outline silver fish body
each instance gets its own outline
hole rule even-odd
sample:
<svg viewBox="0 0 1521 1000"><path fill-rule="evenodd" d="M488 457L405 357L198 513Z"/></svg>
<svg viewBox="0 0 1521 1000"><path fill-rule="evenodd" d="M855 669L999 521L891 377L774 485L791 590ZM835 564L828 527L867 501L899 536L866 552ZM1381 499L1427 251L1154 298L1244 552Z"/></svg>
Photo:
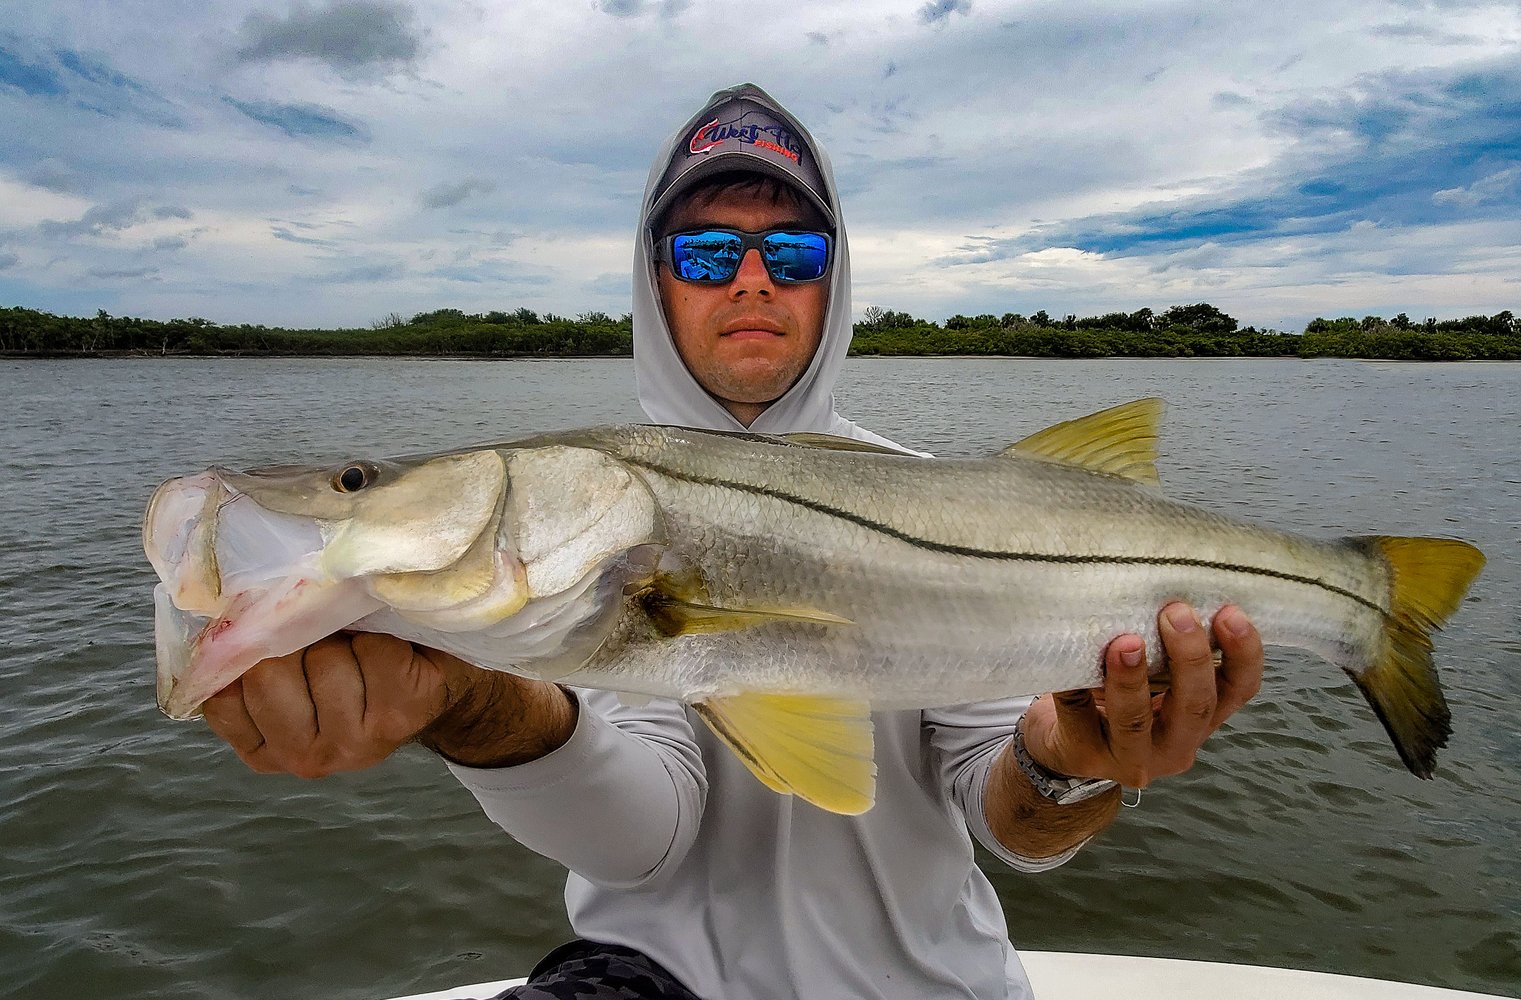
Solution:
<svg viewBox="0 0 1521 1000"><path fill-rule="evenodd" d="M1243 606L1270 643L1308 648L1348 668L1379 634L1390 589L1388 565L1364 547L1265 530L1176 501L1126 480L1019 454L983 460L927 460L895 455L835 453L774 443L738 441L699 431L637 427L600 433L594 445L630 465L649 486L668 524L671 560L695 568L718 607L814 608L849 620L851 628L780 620L739 630L671 636L641 626L637 614L571 681L693 700L741 689L820 692L864 698L879 708L929 707L1003 696L1092 686L1101 680L1101 650L1115 635L1138 630L1160 654L1155 612L1170 600L1185 600L1208 615L1229 601Z"/></svg>
<svg viewBox="0 0 1521 1000"><path fill-rule="evenodd" d="M1151 461L1161 403L1147 399L1046 430L990 459L927 459L808 434L784 438L633 425L561 433L445 456L248 475L215 472L165 484L145 521L145 545L160 571L160 704L180 717L262 656L297 648L343 625L389 632L521 675L689 702L766 784L844 813L871 805L869 711L944 705L1099 684L1103 647L1125 631L1145 635L1152 663L1163 663L1155 615L1166 602L1183 599L1209 617L1228 602L1243 607L1268 643L1309 649L1348 672L1365 692L1410 770L1427 777L1450 722L1430 658L1429 632L1452 613L1483 562L1478 550L1455 540L1369 537L1320 541L1254 526L1163 496ZM291 554L253 572L240 536L278 537Z"/></svg>

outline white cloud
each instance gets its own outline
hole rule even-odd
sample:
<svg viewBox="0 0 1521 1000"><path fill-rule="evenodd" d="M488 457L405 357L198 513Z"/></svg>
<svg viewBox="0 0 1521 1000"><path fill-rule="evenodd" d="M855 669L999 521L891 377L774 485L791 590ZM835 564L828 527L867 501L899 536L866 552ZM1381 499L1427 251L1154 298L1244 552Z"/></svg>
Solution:
<svg viewBox="0 0 1521 1000"><path fill-rule="evenodd" d="M81 216L92 204L86 199L0 175L0 230L34 227L46 220Z"/></svg>
<svg viewBox="0 0 1521 1000"><path fill-rule="evenodd" d="M109 118L62 98L27 97L0 85L0 237L14 260L5 275L27 304L232 321L363 325L382 313L432 308L626 311L629 241L649 159L663 138L717 88L752 79L786 102L830 149L845 194L859 307L875 303L936 318L959 312L1131 310L1212 296L1246 323L1279 324L1357 300L1362 311L1492 311L1516 306L1488 260L1513 262L1518 165L1499 159L1473 174L1455 167L1419 199L1443 219L1315 238L1201 235L1190 244L1101 249L1061 237L1153 213L1272 200L1366 138L1284 117L1284 110L1372 100L1391 73L1428 73L1438 81L1515 63L1521 14L1512 4L1411 5L1393 0L1222 6L1202 0L919 4L825 0L759 23L733 5L642 2L471 4L369 0L319 3L21 0L6 12L14 43L33 53L69 49L154 97L155 116ZM385 275L383 283L313 285L310 275ZM89 276L159 267L152 286ZM110 229L101 211L139 205L127 229ZM1449 217L1487 212L1495 224L1467 230ZM154 218L165 207L183 208L192 218ZM178 44L158 44L170 20ZM342 125L368 141L341 141ZM372 7L386 18L349 18Z"/></svg>
<svg viewBox="0 0 1521 1000"><path fill-rule="evenodd" d="M1453 205L1470 208L1489 202L1512 198L1521 186L1521 167L1510 167L1490 174L1465 187L1458 187L1439 190L1432 195L1432 202L1443 205Z"/></svg>

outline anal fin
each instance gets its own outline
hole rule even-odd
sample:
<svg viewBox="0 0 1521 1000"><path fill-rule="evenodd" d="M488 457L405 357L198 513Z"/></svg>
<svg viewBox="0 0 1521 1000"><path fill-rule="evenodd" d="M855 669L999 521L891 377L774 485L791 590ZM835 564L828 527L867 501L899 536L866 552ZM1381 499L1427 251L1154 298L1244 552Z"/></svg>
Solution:
<svg viewBox="0 0 1521 1000"><path fill-rule="evenodd" d="M872 723L867 702L812 695L749 692L713 699L693 705L701 718L764 785L782 794L794 794L820 808L842 815L858 815L870 809L874 802L876 772Z"/></svg>

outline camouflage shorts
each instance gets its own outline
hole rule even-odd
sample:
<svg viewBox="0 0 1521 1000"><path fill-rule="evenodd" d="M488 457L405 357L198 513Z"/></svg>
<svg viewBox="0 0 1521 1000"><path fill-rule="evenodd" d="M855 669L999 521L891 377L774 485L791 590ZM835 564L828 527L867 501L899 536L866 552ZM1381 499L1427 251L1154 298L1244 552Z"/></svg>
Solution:
<svg viewBox="0 0 1521 1000"><path fill-rule="evenodd" d="M552 951L533 969L526 984L510 988L491 1000L700 1000L667 970L649 957L634 949L582 940L575 940Z"/></svg>

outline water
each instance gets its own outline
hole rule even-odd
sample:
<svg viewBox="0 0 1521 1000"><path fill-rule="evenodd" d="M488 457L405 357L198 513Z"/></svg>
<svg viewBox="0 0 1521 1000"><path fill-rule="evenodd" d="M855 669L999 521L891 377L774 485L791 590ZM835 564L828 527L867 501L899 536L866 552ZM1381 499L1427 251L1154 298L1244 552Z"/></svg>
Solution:
<svg viewBox="0 0 1521 1000"><path fill-rule="evenodd" d="M560 905L561 871L502 836L434 758L412 747L371 771L313 782L250 773L200 723L171 724L152 705L150 572L139 550L138 517L158 480L217 462L234 465L445 448L537 429L637 419L629 363L371 360L0 362L0 995L222 998L275 995L375 998L518 974L569 933ZM849 364L839 394L843 411L906 444L945 454L983 454L1046 423L1140 395L1169 398L1161 472L1171 494L1309 533L1459 533L1485 548L1491 564L1437 648L1457 730L1430 783L1400 769L1376 721L1340 673L1294 651L1272 650L1263 694L1215 737L1193 772L1158 784L1107 833L1062 870L1034 877L993 870L1015 941L1025 948L1104 951L1303 967L1521 995L1521 559L1521 364L1432 365L1279 361L861 360Z"/></svg>

